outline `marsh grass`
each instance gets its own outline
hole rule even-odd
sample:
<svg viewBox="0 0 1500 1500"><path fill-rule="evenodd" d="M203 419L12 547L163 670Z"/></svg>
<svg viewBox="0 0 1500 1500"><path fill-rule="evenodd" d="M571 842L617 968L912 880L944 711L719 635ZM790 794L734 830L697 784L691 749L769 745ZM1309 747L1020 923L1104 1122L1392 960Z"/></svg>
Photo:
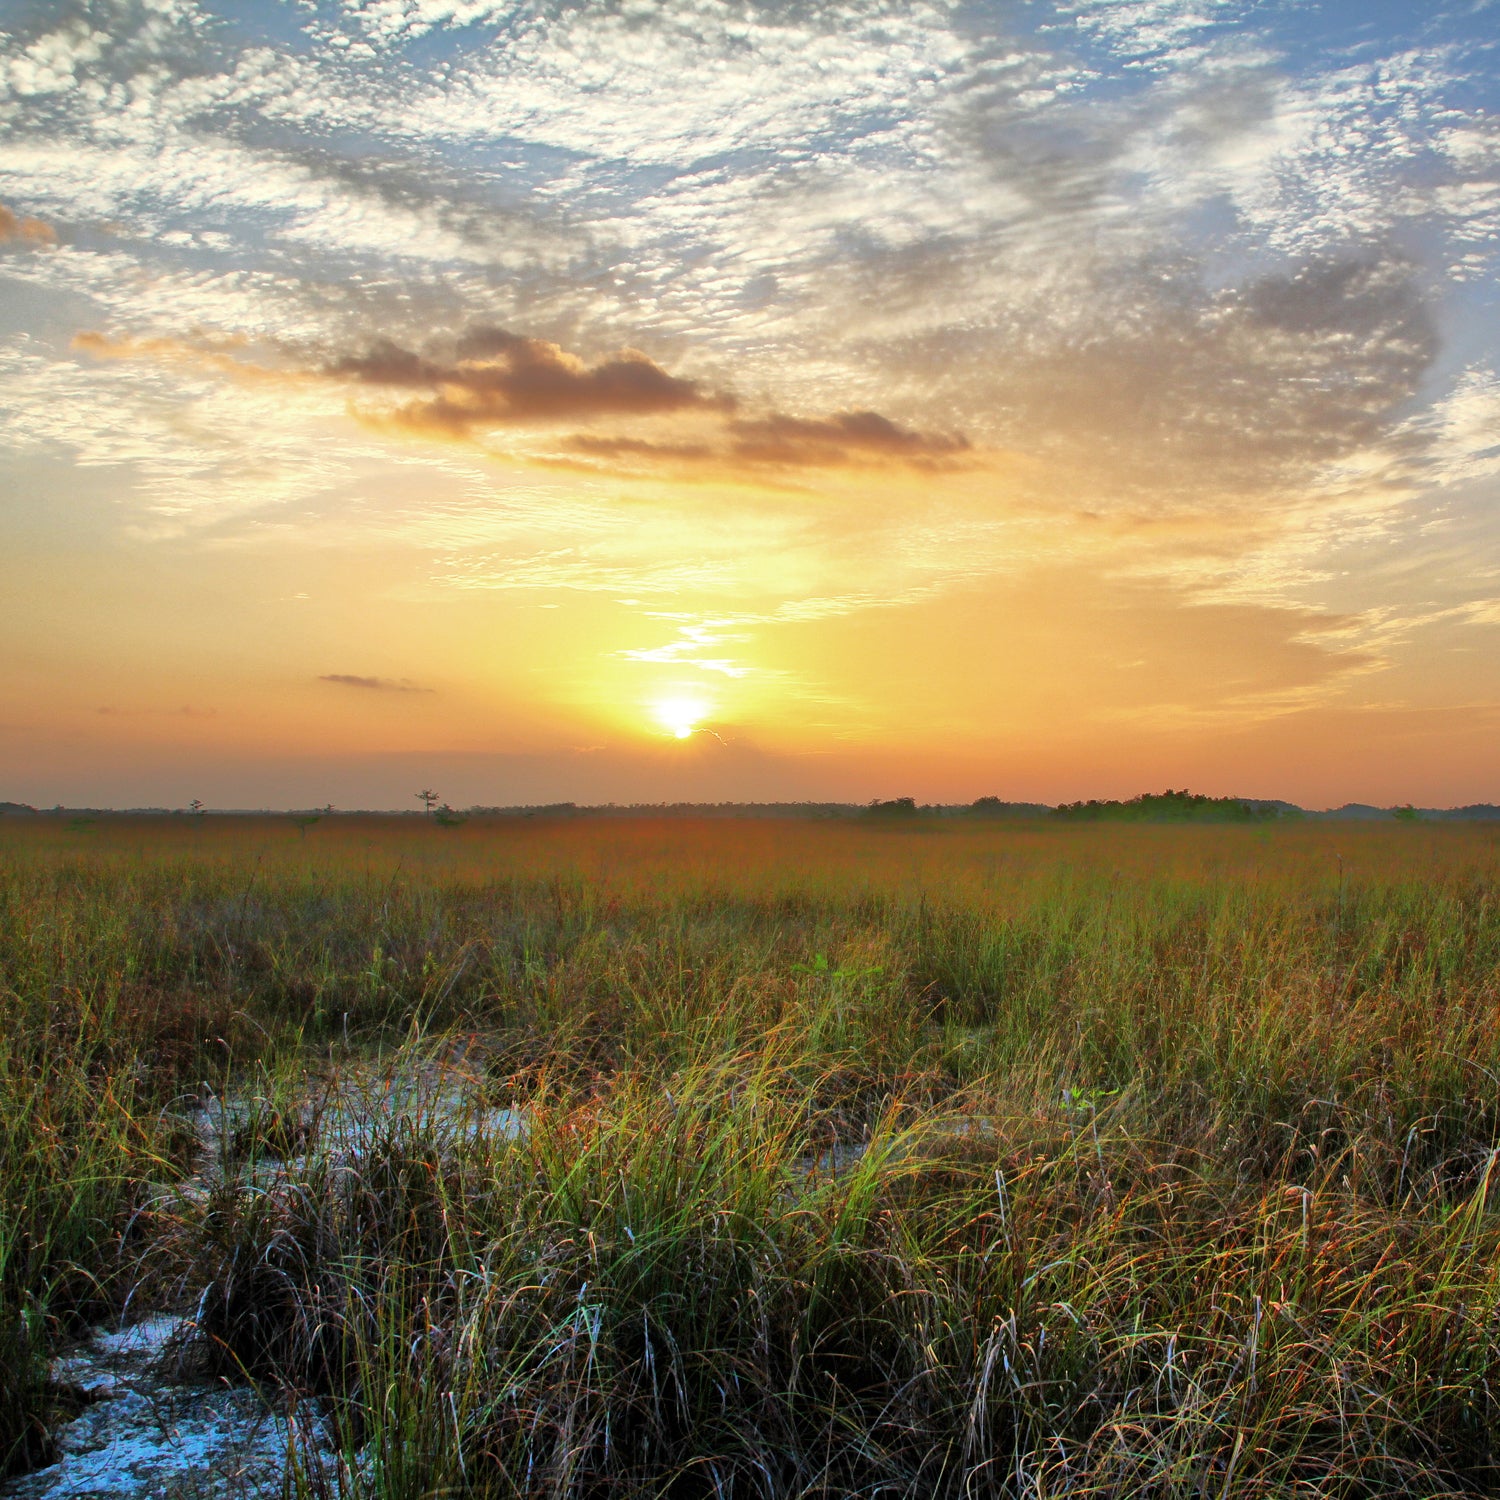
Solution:
<svg viewBox="0 0 1500 1500"><path fill-rule="evenodd" d="M7 1021L0 1065L0 1333L7 1341L0 1420L13 1463L45 1452L45 1349L103 1309L166 1302L195 1311L207 1367L323 1399L339 1427L348 1495L1423 1495L1492 1493L1500 1481L1500 845L1488 829L909 828L678 822L527 824L209 820L200 828L101 819L86 850L47 823L0 829L0 987ZM434 1077L444 1058L462 1057L466 1086L371 1115L357 1144L329 1124L349 1079ZM183 1112L207 1097L238 1101L207 1168L185 1146Z"/></svg>
<svg viewBox="0 0 1500 1500"><path fill-rule="evenodd" d="M49 1347L91 1315L119 1305L130 1289L119 1265L132 1217L142 1205L147 1180L172 1174L173 1133L139 1095L135 1072L100 1059L92 1043L86 1007L77 1015L79 1026L56 1035L8 1028L0 1043L0 1474L48 1460L52 1452L47 1423L62 1398L46 1384Z"/></svg>

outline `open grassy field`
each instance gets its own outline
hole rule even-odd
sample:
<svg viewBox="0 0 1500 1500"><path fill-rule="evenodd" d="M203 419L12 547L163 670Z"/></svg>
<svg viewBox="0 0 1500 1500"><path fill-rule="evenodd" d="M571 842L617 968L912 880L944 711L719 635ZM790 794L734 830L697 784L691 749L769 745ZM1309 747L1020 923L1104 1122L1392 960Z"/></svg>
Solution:
<svg viewBox="0 0 1500 1500"><path fill-rule="evenodd" d="M125 1307L192 1310L208 1366L322 1398L352 1459L342 1487L357 1495L1213 1496L1495 1494L1500 1468L1500 835L1483 825L1189 827L672 820L475 821L450 829L414 819L201 818L0 821L0 1448L15 1466L46 1453L45 1355L86 1322ZM460 1059L463 1098L383 1115L358 1140L319 1127L344 1079L430 1073ZM236 1102L207 1172L192 1111L208 1099Z"/></svg>

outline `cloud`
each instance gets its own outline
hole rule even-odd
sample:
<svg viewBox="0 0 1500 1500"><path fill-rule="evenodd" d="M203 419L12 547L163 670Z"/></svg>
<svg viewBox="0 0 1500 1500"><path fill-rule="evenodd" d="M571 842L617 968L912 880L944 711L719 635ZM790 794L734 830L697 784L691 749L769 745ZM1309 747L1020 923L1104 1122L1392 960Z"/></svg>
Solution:
<svg viewBox="0 0 1500 1500"><path fill-rule="evenodd" d="M1388 450L1372 480L1396 479L1423 435L1401 429L1406 411L1440 354L1439 326L1421 268L1388 246L1372 245L1303 260L1219 289L1204 288L1198 275L1159 267L1154 286L1144 264L1120 275L1117 305L1090 325L1052 337L1037 331L1007 343L937 337L908 345L908 367L932 381L933 403L988 405L983 441L1046 463L1081 508L1124 519L1146 505L1152 513L1224 514L1249 508L1263 519L1324 501L1331 475L1379 447Z"/></svg>
<svg viewBox="0 0 1500 1500"><path fill-rule="evenodd" d="M207 340L199 336L193 339L170 337L112 337L96 330L82 330L71 339L70 347L100 361L120 361L145 360L186 365L245 381L284 381L293 377L286 372L270 369L243 358L237 358L222 351L226 349L243 350L249 341L240 336Z"/></svg>
<svg viewBox="0 0 1500 1500"><path fill-rule="evenodd" d="M375 676L341 673L319 674L318 681L335 685L370 691L406 693L429 693L433 690L406 679L391 679Z"/></svg>
<svg viewBox="0 0 1500 1500"><path fill-rule="evenodd" d="M799 489L798 473L835 470L951 471L981 467L989 458L963 434L925 431L868 408L802 416L775 409L749 412L734 394L672 372L630 347L592 364L551 341L479 325L424 351L379 336L359 353L287 360L295 343L192 328L187 334L112 334L86 329L74 335L70 347L106 367L165 366L202 378L190 399L206 418L210 391L218 390L235 412L256 386L283 409L276 428L285 435L298 420L306 432L346 414L328 403L333 389L350 384L387 398L369 405L357 400L353 412L367 428L403 428L425 437L479 443L479 450L504 458L541 468L690 483L752 480L762 488ZM595 429L549 434L547 429L576 423ZM327 461L335 452L325 444L319 451ZM225 376L239 391L213 380Z"/></svg>
<svg viewBox="0 0 1500 1500"><path fill-rule="evenodd" d="M727 410L733 404L727 397L703 392L697 382L674 377L643 353L628 347L592 366L553 343L492 328L477 328L459 340L454 362L430 361L385 339L377 342L366 355L342 358L327 368L329 373L373 385L400 388L432 388L437 395L402 406L393 416L401 425L461 436L480 426L583 421L606 416L652 416L695 409Z"/></svg>
<svg viewBox="0 0 1500 1500"><path fill-rule="evenodd" d="M125 360L141 358L176 359L196 359L201 352L185 341L174 338L154 338L112 337L96 330L82 330L70 340L70 347L100 360Z"/></svg>
<svg viewBox="0 0 1500 1500"><path fill-rule="evenodd" d="M1462 372L1449 394L1413 423L1427 443L1426 457L1432 482L1443 485L1453 485L1500 474L1500 374L1494 367L1476 365Z"/></svg>
<svg viewBox="0 0 1500 1500"><path fill-rule="evenodd" d="M384 420L441 436L470 437L476 428L533 426L612 419L696 418L701 428L690 440L659 441L633 435L578 433L562 439L564 452L608 463L722 470L753 468L798 469L893 464L932 469L972 462L975 456L967 437L914 430L872 410L840 412L828 417L806 418L773 411L761 416L740 416L737 397L673 375L641 352L629 348L592 366L553 342L480 326L458 337L452 360L434 359L385 339L376 340L364 354L338 358L324 367L325 374L391 390L432 390L433 397L402 404Z"/></svg>
<svg viewBox="0 0 1500 1500"><path fill-rule="evenodd" d="M564 445L568 450L585 456L611 460L627 460L636 459L658 462L677 462L690 463L711 460L715 455L715 449L705 443L660 443L636 438L601 437L587 434L569 436Z"/></svg>
<svg viewBox="0 0 1500 1500"><path fill-rule="evenodd" d="M971 444L961 435L941 435L908 429L873 411L844 412L822 420L800 419L776 412L763 419L733 421L728 426L733 439L732 454L739 462L794 467L818 467L893 460L921 467L945 467L972 454Z"/></svg>
<svg viewBox="0 0 1500 1500"><path fill-rule="evenodd" d="M965 436L913 431L874 411L839 413L827 418L799 418L775 411L763 417L727 420L710 435L717 441L659 442L636 438L576 434L565 439L564 449L581 457L634 466L661 466L678 471L704 469L720 472L748 469L798 470L898 464L920 469L951 469L976 463L980 457Z"/></svg>
<svg viewBox="0 0 1500 1500"><path fill-rule="evenodd" d="M53 226L38 218L19 216L5 204L0 204L0 243L15 241L31 245L56 245L58 236Z"/></svg>
<svg viewBox="0 0 1500 1500"><path fill-rule="evenodd" d="M114 705L103 705L96 708L95 713L107 717L165 717L195 719L212 719L218 716L218 709L210 706L184 705L174 709L147 707L122 707Z"/></svg>
<svg viewBox="0 0 1500 1500"><path fill-rule="evenodd" d="M1083 35L1090 36L1118 58L1156 68L1200 60L1213 29L1242 20L1231 0L1064 0L1056 7L1060 16L1071 17Z"/></svg>

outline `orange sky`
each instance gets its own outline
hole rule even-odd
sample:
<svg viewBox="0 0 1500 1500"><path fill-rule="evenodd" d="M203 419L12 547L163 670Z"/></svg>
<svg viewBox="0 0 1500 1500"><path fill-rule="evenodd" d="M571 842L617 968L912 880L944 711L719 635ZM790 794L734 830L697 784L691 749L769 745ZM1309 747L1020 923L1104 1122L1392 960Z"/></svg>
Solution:
<svg viewBox="0 0 1500 1500"><path fill-rule="evenodd" d="M1349 28L1349 6L1056 4L1022 22L1007 8L854 4L837 28L791 6L569 9L343 0L319 20L179 0L135 19L35 7L0 43L0 484L0 797L41 805L406 806L428 784L454 803L1119 796L1167 786L1328 804L1500 800L1500 389L1494 363L1500 158L1488 40L1458 13Z"/></svg>

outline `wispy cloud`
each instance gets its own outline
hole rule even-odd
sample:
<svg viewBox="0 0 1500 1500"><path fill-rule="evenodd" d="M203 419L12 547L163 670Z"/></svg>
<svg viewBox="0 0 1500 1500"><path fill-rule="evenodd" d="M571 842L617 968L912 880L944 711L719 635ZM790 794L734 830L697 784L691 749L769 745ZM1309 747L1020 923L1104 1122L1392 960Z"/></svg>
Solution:
<svg viewBox="0 0 1500 1500"><path fill-rule="evenodd" d="M218 718L218 710L214 707L188 704L173 708L107 705L97 707L95 711L98 715L109 718L170 718L204 720Z"/></svg>
<svg viewBox="0 0 1500 1500"><path fill-rule="evenodd" d="M0 204L0 243L17 242L28 245L56 245L57 233L51 225L38 218L30 216L19 216L5 204Z"/></svg>
<svg viewBox="0 0 1500 1500"><path fill-rule="evenodd" d="M376 676L342 673L319 674L318 681L338 686L368 691L391 693L428 693L434 690L405 678L393 679Z"/></svg>
<svg viewBox="0 0 1500 1500"><path fill-rule="evenodd" d="M972 454L972 446L964 436L922 432L903 426L874 411L842 412L831 417L811 420L774 413L764 418L733 421L729 426L732 457L740 462L794 468L836 466L856 462L893 461L931 468L949 466Z"/></svg>

